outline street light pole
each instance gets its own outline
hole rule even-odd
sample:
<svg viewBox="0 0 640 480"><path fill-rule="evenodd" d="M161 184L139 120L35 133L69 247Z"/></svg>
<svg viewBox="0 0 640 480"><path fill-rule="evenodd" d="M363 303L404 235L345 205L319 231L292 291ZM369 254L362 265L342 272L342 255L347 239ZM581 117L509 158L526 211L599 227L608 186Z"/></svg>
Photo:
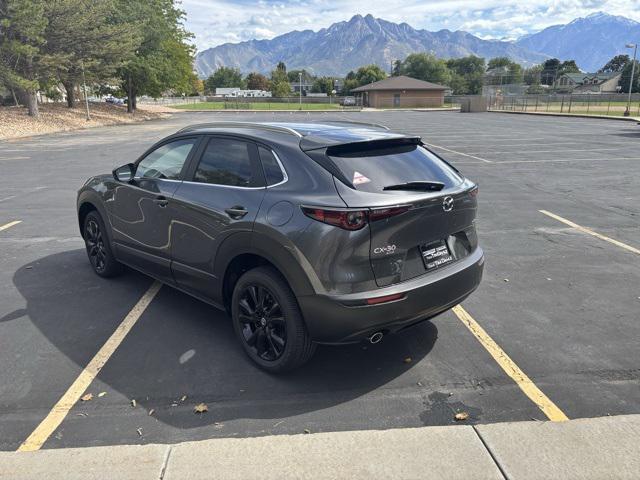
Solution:
<svg viewBox="0 0 640 480"><path fill-rule="evenodd" d="M299 109L302 110L302 72L299 72Z"/></svg>
<svg viewBox="0 0 640 480"><path fill-rule="evenodd" d="M634 52L632 64L631 75L629 82L628 100L626 109L624 113L626 117L630 116L630 110L632 90L635 72L636 57L637 51L637 43L635 44L627 44L625 48L634 48Z"/></svg>

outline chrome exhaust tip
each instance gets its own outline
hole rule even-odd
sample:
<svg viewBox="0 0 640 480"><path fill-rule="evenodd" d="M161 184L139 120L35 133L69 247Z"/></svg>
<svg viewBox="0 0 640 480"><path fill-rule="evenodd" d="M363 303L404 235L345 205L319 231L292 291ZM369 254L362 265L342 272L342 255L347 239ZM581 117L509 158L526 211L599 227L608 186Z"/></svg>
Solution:
<svg viewBox="0 0 640 480"><path fill-rule="evenodd" d="M368 339L371 344L375 344L379 343L382 339L383 337L383 333L381 332L375 332L377 333L373 333Z"/></svg>

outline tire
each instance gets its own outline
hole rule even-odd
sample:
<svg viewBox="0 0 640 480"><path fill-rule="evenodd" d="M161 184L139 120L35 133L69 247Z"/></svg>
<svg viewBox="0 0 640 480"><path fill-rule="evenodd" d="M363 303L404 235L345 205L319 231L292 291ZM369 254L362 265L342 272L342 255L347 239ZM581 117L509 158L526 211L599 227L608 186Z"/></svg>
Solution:
<svg viewBox="0 0 640 480"><path fill-rule="evenodd" d="M248 356L261 368L271 373L281 373L298 368L310 359L314 353L316 346L310 338L295 296L282 276L273 267L258 267L247 272L238 280L233 291L231 308L234 331Z"/></svg>
<svg viewBox="0 0 640 480"><path fill-rule="evenodd" d="M116 260L106 235L106 229L103 221L100 215L97 211L90 211L85 218L83 229L83 236L90 263L95 273L100 276L106 278L112 277L121 273L123 268L121 264Z"/></svg>

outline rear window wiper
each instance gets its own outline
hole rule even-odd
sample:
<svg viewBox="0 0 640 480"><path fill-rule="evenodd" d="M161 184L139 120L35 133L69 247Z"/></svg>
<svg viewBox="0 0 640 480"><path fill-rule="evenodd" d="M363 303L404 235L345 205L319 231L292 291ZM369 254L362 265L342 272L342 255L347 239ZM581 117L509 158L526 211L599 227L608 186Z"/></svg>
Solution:
<svg viewBox="0 0 640 480"><path fill-rule="evenodd" d="M444 183L435 181L413 181L400 184L385 186L383 190L406 190L429 191L440 191L445 187Z"/></svg>

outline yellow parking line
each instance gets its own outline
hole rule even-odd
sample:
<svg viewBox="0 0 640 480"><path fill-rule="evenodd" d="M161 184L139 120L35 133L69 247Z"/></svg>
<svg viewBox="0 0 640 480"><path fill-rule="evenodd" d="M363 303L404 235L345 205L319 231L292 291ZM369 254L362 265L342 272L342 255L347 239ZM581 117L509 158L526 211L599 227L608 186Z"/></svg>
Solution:
<svg viewBox="0 0 640 480"><path fill-rule="evenodd" d="M579 225L555 214L545 210L539 210L539 212L563 223L577 230L613 244L619 247L636 254L640 254L640 249L636 248L624 243L601 234L590 229Z"/></svg>
<svg viewBox="0 0 640 480"><path fill-rule="evenodd" d="M460 304L453 308L453 311L459 319L472 333L495 360L508 376L514 380L518 386L530 400L534 402L551 421L567 421L568 417L549 399L500 347Z"/></svg>
<svg viewBox="0 0 640 480"><path fill-rule="evenodd" d="M155 281L128 314L122 322L65 393L54 406L47 416L20 446L17 451L32 451L39 450L45 442L58 427L89 386L132 328L161 288L161 283Z"/></svg>
<svg viewBox="0 0 640 480"><path fill-rule="evenodd" d="M23 221L17 220L8 223L4 225L0 226L0 231L3 231L22 222Z"/></svg>

